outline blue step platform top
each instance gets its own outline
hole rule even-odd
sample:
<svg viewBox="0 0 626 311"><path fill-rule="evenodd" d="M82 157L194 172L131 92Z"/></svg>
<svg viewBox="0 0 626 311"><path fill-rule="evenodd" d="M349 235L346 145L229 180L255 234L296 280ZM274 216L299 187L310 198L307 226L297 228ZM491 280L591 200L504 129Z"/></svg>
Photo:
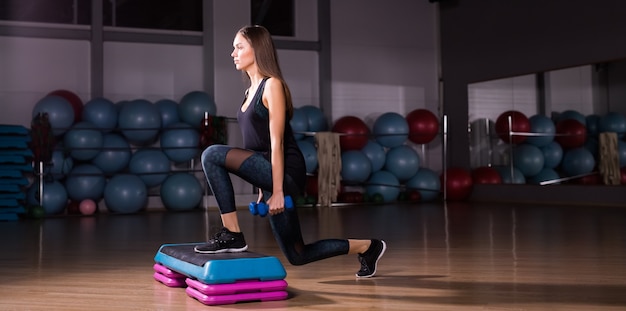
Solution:
<svg viewBox="0 0 626 311"><path fill-rule="evenodd" d="M6 178L4 177L14 178L18 178L23 176L22 172L17 170L0 170L0 178Z"/></svg>
<svg viewBox="0 0 626 311"><path fill-rule="evenodd" d="M22 206L16 206L12 207L8 207L0 208L0 214L21 214L26 213L26 209Z"/></svg>
<svg viewBox="0 0 626 311"><path fill-rule="evenodd" d="M33 152L29 149L1 149L0 152L0 156L18 156L29 157L33 157Z"/></svg>
<svg viewBox="0 0 626 311"><path fill-rule="evenodd" d="M2 137L1 141L6 142L22 142L27 143L31 141L33 139L29 136L20 136L4 135L0 135L1 139Z"/></svg>
<svg viewBox="0 0 626 311"><path fill-rule="evenodd" d="M0 192L10 192L14 193L15 192L19 192L20 190L19 186L16 184L0 184Z"/></svg>
<svg viewBox="0 0 626 311"><path fill-rule="evenodd" d="M14 221L19 219L18 215L26 212L21 203L25 198L25 194L22 188L29 183L23 173L33 171L33 169L29 159L34 155L28 147L28 143L31 141L30 130L23 126L19 125L14 125L0 124L0 221Z"/></svg>
<svg viewBox="0 0 626 311"><path fill-rule="evenodd" d="M11 207L16 207L20 206L17 199L13 198L7 198L5 199L0 199L0 207L4 208Z"/></svg>
<svg viewBox="0 0 626 311"><path fill-rule="evenodd" d="M23 140L4 139L4 137L0 142L0 148L14 148L27 149L28 147L27 141Z"/></svg>
<svg viewBox="0 0 626 311"><path fill-rule="evenodd" d="M0 155L0 163L5 164L22 164L27 162L25 157L20 155Z"/></svg>
<svg viewBox="0 0 626 311"><path fill-rule="evenodd" d="M25 177L20 177L18 178L0 178L0 185L14 185L25 186L29 184L29 182L27 178Z"/></svg>
<svg viewBox="0 0 626 311"><path fill-rule="evenodd" d="M9 199L22 200L26 199L26 196L24 192L20 192L8 193L0 192L0 199Z"/></svg>
<svg viewBox="0 0 626 311"><path fill-rule="evenodd" d="M254 280L265 281L280 280L286 278L286 271L278 258L250 252L211 254L203 254L195 253L194 247L201 243L186 243L184 244L165 244L161 246L154 258L155 262L160 264L170 269L206 284L223 284L232 283L245 280Z"/></svg>
<svg viewBox="0 0 626 311"><path fill-rule="evenodd" d="M25 135L29 134L29 130L25 127L20 125L13 125L3 124L5 125L0 125L0 134L24 135Z"/></svg>
<svg viewBox="0 0 626 311"><path fill-rule="evenodd" d="M33 171L33 167L31 163L26 163L22 164L0 164L0 171L5 170L16 170L26 172L31 172Z"/></svg>
<svg viewBox="0 0 626 311"><path fill-rule="evenodd" d="M15 213L0 213L0 221L15 221L19 220L19 216Z"/></svg>
<svg viewBox="0 0 626 311"><path fill-rule="evenodd" d="M15 221L19 219L19 215L21 214L25 214L26 213L26 209L24 207L20 206L16 206L14 207L4 207L0 208L0 221Z"/></svg>

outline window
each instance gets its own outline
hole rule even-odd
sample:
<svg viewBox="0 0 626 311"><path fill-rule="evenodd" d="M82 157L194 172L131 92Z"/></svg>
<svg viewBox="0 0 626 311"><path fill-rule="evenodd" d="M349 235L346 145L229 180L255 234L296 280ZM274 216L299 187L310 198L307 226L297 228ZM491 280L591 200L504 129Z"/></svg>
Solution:
<svg viewBox="0 0 626 311"><path fill-rule="evenodd" d="M294 36L294 0L251 0L251 14L252 18L251 23L255 25L263 25L272 35L281 36Z"/></svg>
<svg viewBox="0 0 626 311"><path fill-rule="evenodd" d="M172 30L203 31L202 12L202 0L186 0L182 1L172 0L103 0L103 25L108 26L138 28Z"/></svg>
<svg viewBox="0 0 626 311"><path fill-rule="evenodd" d="M31 22L89 25L91 22L91 1L77 0L0 0L0 20Z"/></svg>

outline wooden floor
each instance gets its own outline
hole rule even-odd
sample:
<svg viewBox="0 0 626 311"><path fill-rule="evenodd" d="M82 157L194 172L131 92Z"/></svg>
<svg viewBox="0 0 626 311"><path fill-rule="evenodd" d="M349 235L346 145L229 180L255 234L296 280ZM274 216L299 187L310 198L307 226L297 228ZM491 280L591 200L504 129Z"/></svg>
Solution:
<svg viewBox="0 0 626 311"><path fill-rule="evenodd" d="M70 216L26 221L0 222L0 310L235 310L239 309L282 310L286 309L301 310L626 310L626 208L592 207L465 204L457 203L444 206L439 204L358 206L326 208L303 208L300 213L305 240L333 237L378 237L387 240L388 250L380 262L376 278L356 280L354 276L359 266L355 255L342 256L299 267L289 265L275 243L266 219L256 218L241 210L240 217L251 251L279 257L287 271L289 299L276 302L254 302L210 307L188 297L182 288L167 288L152 278L153 258L161 244L204 241L219 225L218 211L174 213L153 211L135 215L98 215L94 217Z"/></svg>

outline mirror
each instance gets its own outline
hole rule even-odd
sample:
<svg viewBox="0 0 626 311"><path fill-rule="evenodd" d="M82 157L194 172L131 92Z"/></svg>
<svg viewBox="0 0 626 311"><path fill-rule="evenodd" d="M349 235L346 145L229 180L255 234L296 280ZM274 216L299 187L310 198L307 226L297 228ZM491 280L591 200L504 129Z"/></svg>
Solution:
<svg viewBox="0 0 626 311"><path fill-rule="evenodd" d="M468 99L470 154L470 163L473 169L481 168L486 173L481 183L498 183L494 171L501 177L501 183L551 185L574 183L579 184L617 184L623 181L626 175L626 142L623 137L626 132L626 61L582 66L470 84L468 88Z"/></svg>

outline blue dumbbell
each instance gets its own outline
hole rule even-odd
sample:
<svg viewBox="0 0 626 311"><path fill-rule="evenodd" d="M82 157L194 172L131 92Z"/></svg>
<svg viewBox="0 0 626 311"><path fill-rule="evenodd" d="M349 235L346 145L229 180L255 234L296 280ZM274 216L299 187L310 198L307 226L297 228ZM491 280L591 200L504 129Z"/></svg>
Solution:
<svg viewBox="0 0 626 311"><path fill-rule="evenodd" d="M269 210L269 206L265 203L263 202L257 203L252 201L249 205L249 209L252 214L255 215L261 215L259 216L264 217L268 214ZM285 196L284 201L285 209L290 209L294 207L293 201L290 196Z"/></svg>

